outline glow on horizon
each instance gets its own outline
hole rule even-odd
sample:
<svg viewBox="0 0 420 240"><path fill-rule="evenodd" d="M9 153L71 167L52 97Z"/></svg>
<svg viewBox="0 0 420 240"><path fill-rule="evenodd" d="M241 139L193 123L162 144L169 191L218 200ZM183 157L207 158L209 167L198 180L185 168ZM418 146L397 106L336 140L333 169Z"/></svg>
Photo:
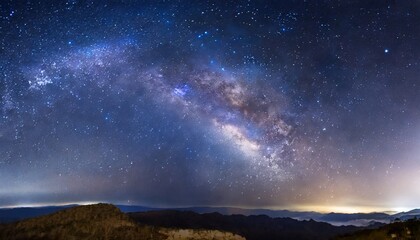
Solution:
<svg viewBox="0 0 420 240"><path fill-rule="evenodd" d="M79 202L73 202L51 203L44 203L22 204L0 206L0 208L6 209L15 208L23 208L27 207L31 208L54 206L79 205L89 205L101 203L107 203L116 205L137 206L141 206L166 209L164 208L177 208L200 207L212 207L216 208L221 207L231 208L252 209L282 210L294 211L301 212L305 212L309 211L323 213L344 213L348 214L355 213L370 213L374 212L393 213L406 212L411 210L415 208L403 207L383 207L361 206L336 206L314 205L307 205L284 207L261 207L239 206L156 206L144 204L136 204L124 202L114 203L109 202L105 201L83 201Z"/></svg>
<svg viewBox="0 0 420 240"><path fill-rule="evenodd" d="M24 204L8 205L0 206L0 208L6 209L17 208L35 208L40 207L57 206L76 205L89 205L101 203L106 203L102 201L82 201L80 202L70 202L54 203L48 202L50 203L34 203L28 204L30 203Z"/></svg>
<svg viewBox="0 0 420 240"><path fill-rule="evenodd" d="M253 209L260 209L275 210L273 211L280 210L284 210L300 212L308 212L329 213L345 213L349 214L356 213L370 213L374 212L393 213L404 212L409 211L415 209L415 207L384 207L362 206L341 206L311 205L295 205L293 206L285 206L281 207L273 206L258 207L240 206L232 206L232 208ZM213 206L216 207L225 207L223 206Z"/></svg>
<svg viewBox="0 0 420 240"><path fill-rule="evenodd" d="M299 211L313 211L321 213L329 213L333 212L338 213L349 213L347 214L356 213L362 213L383 212L401 212L408 211L412 210L412 208L404 207L383 207L361 206L326 206L322 205L316 206L312 206L308 205L310 206L298 206L290 208Z"/></svg>

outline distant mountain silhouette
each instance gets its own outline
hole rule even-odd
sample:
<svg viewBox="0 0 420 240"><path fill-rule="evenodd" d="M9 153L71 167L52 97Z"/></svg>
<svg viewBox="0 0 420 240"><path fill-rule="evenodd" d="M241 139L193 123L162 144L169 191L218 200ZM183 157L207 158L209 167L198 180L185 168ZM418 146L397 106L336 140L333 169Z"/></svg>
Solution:
<svg viewBox="0 0 420 240"><path fill-rule="evenodd" d="M403 218L417 216L420 210L416 209L406 212L390 215L382 213L358 214L340 214L336 213L322 214L307 212L302 214L312 214L329 221L353 221L362 219L398 219L396 222L387 225L374 221L367 222L374 230L352 226L335 226L327 223L310 220L301 221L290 218L274 218L264 215L252 215L248 216L232 213L245 212L265 212L273 214L296 214L288 211L276 211L260 209L250 210L235 208L185 208L203 212L214 210L218 210L226 215L219 213L197 213L192 211L168 210L151 210L152 208L137 206L116 206L109 204L96 204L85 206L69 206L34 208L2 209L0 213L1 218L13 219L40 214L46 214L52 211L58 211L51 214L7 224L0 224L0 239L15 240L33 239L37 240L62 239L121 239L128 240L132 239L177 240L246 240L280 240L284 239L303 240L309 240L338 239L342 240L365 239L420 239L420 221L416 219L405 221L399 220ZM124 213L120 209L127 211L139 210L144 212Z"/></svg>
<svg viewBox="0 0 420 240"><path fill-rule="evenodd" d="M338 213L328 213L318 218L319 220L327 222L332 221L342 222L355 220L364 219L371 219L382 220L387 219L391 216L385 213L356 213L352 214Z"/></svg>
<svg viewBox="0 0 420 240"><path fill-rule="evenodd" d="M186 208L172 208L168 210L190 211L198 213L210 213L217 212L226 215L238 214L247 216L254 215L266 215L273 218L280 217L287 217L294 218L298 220L302 220L317 219L323 216L324 214L316 212L311 211L303 212L284 210L257 209L231 208L233 207L190 207Z"/></svg>
<svg viewBox="0 0 420 240"><path fill-rule="evenodd" d="M114 205L117 207L123 212L125 213L132 212L143 212L157 210L163 210L160 208L156 208L143 206L127 205Z"/></svg>
<svg viewBox="0 0 420 240"><path fill-rule="evenodd" d="M322 222L326 222L338 226L345 225L366 226L370 226L372 227L378 224L388 223L396 218L385 213L350 213L352 214L344 213L329 213L325 214L311 211L301 212L296 211L280 210L256 209L228 208L230 207L191 207L189 208L176 208L170 210L188 211L192 211L198 213L210 213L217 212L226 215L239 214L247 216L256 215L266 215L270 217L277 218L285 218L289 217L298 220L308 220L312 219L316 221Z"/></svg>
<svg viewBox="0 0 420 240"><path fill-rule="evenodd" d="M414 209L412 210L407 212L403 212L392 215L392 216L394 219L407 220L415 218L420 218L420 209Z"/></svg>
<svg viewBox="0 0 420 240"><path fill-rule="evenodd" d="M77 206L78 205L66 205L64 206L59 206L37 207L28 207L14 208L0 209L0 223L4 223L16 221L24 219L36 217L53 213L58 211Z"/></svg>
<svg viewBox="0 0 420 240"><path fill-rule="evenodd" d="M53 213L58 211L77 206L79 206L75 204L71 205L55 206L33 207L28 207L6 208L0 209L0 223L7 223L26 219L45 215ZM155 210L159 210L159 208L153 208L141 206L121 205L115 205L123 212L139 212Z"/></svg>
<svg viewBox="0 0 420 240"><path fill-rule="evenodd" d="M388 239L404 240L415 239L420 239L420 220L415 219L411 219L403 222L395 222L384 226L377 229L359 231L352 234L348 234L344 236L334 238L337 240L370 240L379 239L377 240Z"/></svg>
<svg viewBox="0 0 420 240"><path fill-rule="evenodd" d="M338 227L325 223L317 222L312 220L306 221L300 221L289 218L271 218L265 215L252 216L234 215L223 215L219 213L213 213L199 214L194 212L188 211L162 210L164 211L156 211L137 213L127 213L131 218L140 223L161 227L178 228L203 229L214 229L231 232L243 236L248 240L279 240L283 239L306 240L329 239L338 235L348 233L354 232L361 229L353 226Z"/></svg>
<svg viewBox="0 0 420 240"><path fill-rule="evenodd" d="M167 210L190 211L198 213L210 213L217 212L225 215L240 214L245 216L258 215L266 215L275 218L281 217L282 218L288 217L298 220L308 220L312 219L319 222L326 222L338 226L344 225L365 226L375 227L389 223L396 219L407 220L415 217L420 218L420 209L416 209L406 212L402 212L393 215L384 213L355 213L351 214L341 213L329 213L325 214L311 211L301 212L296 211L280 210L258 209L249 209L226 207L198 207L176 208L158 208L141 206L125 205L116 205L121 211L126 213L133 212L141 212L163 210ZM0 223L6 223L44 215L75 206L76 205L69 205L65 206L53 206L45 207L23 208L0 209Z"/></svg>

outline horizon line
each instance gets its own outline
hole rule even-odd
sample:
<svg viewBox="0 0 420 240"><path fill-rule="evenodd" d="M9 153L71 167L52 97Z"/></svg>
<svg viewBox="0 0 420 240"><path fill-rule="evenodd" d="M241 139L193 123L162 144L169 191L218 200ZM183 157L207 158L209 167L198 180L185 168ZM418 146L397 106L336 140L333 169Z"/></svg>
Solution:
<svg viewBox="0 0 420 240"><path fill-rule="evenodd" d="M124 206L141 207L163 209L192 208L201 208L199 207L208 208L233 208L249 210L254 210L258 209L260 210L281 211L304 212L315 212L324 214L331 213L356 214L357 213L380 213L393 214L402 212L406 212L417 208L400 207L396 208L382 208L376 207L376 208L365 206L330 206L314 205L312 206L308 205L285 207L274 207L266 206L256 207L244 206L206 205L191 205L171 206L165 205L155 206L146 204L142 204L121 202L93 201L83 201L77 202L48 203L19 204L13 205L6 205L0 206L0 209L34 208L51 207L55 207L75 205L81 206L86 205L90 205L102 203L106 203L115 205Z"/></svg>

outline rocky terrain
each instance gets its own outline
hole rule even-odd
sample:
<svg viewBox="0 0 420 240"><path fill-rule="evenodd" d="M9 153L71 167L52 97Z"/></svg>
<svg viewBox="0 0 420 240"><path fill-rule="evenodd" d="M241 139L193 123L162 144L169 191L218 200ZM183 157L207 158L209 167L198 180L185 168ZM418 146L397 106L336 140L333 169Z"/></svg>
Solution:
<svg viewBox="0 0 420 240"><path fill-rule="evenodd" d="M55 239L94 240L117 240L121 239L128 240L153 240L161 240L165 239L172 240L207 240L244 240L244 238L234 234L226 232L214 230L202 230L176 229L156 227L137 223L128 216L120 211L117 207L109 204L96 204L87 206L79 206L62 210L52 214L8 224L4 224L0 225L0 239L15 240L51 240Z"/></svg>

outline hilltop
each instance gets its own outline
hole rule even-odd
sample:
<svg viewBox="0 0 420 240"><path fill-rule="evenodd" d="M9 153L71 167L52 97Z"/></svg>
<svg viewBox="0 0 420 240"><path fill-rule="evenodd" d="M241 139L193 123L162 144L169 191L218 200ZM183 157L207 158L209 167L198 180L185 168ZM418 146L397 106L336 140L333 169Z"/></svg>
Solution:
<svg viewBox="0 0 420 240"><path fill-rule="evenodd" d="M108 204L95 204L97 205L79 206L62 210L52 214L5 225L0 225L0 239L18 240L19 239L129 239L154 239L159 240L165 237L154 228L147 226L142 226L135 223L126 215L122 213L119 209L112 205Z"/></svg>
<svg viewBox="0 0 420 240"><path fill-rule="evenodd" d="M246 240L243 238L234 234L216 230L171 229L167 228L155 227L137 223L130 219L130 217L123 213L116 207L110 204L94 204L96 205L79 206L59 211L55 213L14 223L0 225L0 239L17 240L31 239L38 240L62 239L93 240L117 240L121 239L128 240L153 240L161 240L165 239L172 240L176 240L180 239L187 240L203 240L207 239L222 240Z"/></svg>

